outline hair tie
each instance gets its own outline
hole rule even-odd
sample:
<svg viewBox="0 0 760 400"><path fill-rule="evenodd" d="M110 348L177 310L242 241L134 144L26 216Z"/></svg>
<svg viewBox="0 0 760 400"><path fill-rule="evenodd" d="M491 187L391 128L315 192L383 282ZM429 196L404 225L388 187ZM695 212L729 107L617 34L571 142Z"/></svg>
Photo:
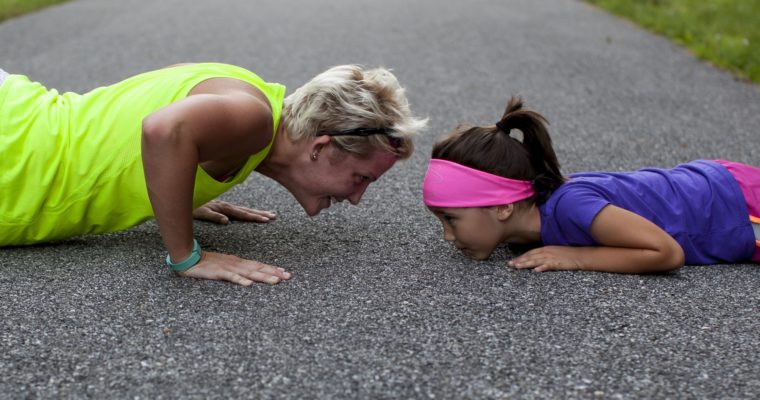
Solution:
<svg viewBox="0 0 760 400"><path fill-rule="evenodd" d="M502 131L508 135L510 134L511 128L510 128L505 124L501 121L500 121L495 124L498 129Z"/></svg>

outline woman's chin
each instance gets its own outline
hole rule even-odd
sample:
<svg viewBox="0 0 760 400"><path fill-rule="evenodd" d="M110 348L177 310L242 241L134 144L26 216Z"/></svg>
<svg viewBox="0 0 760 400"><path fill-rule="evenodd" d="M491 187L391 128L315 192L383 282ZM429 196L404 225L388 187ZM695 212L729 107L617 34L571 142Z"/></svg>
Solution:
<svg viewBox="0 0 760 400"><path fill-rule="evenodd" d="M313 203L308 205L302 204L301 203L302 207L308 216L312 217L317 215L324 209L329 208L330 204L328 199L326 203L318 202Z"/></svg>
<svg viewBox="0 0 760 400"><path fill-rule="evenodd" d="M321 212L322 208L318 206L311 206L313 207L304 208L304 209L308 216L313 217L317 215Z"/></svg>

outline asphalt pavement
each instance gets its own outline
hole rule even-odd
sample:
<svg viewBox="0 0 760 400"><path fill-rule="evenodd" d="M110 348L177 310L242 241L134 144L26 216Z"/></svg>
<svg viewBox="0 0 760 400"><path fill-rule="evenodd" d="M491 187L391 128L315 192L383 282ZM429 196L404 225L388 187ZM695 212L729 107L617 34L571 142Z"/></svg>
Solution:
<svg viewBox="0 0 760 400"><path fill-rule="evenodd" d="M267 80L285 84L290 91L330 66L348 63L391 67L406 87L414 112L431 120L413 158L396 166L368 190L360 206L341 205L310 219L286 191L264 177L254 176L222 199L278 212L280 219L269 225L196 223L196 236L204 247L285 267L295 275L291 281L275 286L238 287L233 284L177 278L162 263L165 252L154 222L120 233L71 239L56 244L0 249L0 398L335 398L358 399L413 398L622 398L760 398L760 265L687 266L674 273L653 276L574 272L538 273L506 269L507 248L484 263L468 260L443 241L439 224L422 206L420 184L434 139L461 123L494 123L510 95L517 94L548 118L564 172L664 167L699 158L722 158L760 165L760 89L697 59L671 42L576 0L408 0L224 1L77 0L0 23L0 69L23 74L59 90L83 92L146 70L180 62L221 61L248 67Z"/></svg>

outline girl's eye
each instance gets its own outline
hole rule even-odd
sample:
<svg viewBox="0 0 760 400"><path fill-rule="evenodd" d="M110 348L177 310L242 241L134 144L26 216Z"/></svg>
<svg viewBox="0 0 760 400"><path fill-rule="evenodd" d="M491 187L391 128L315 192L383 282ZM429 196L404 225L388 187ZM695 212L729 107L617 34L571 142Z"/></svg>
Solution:
<svg viewBox="0 0 760 400"><path fill-rule="evenodd" d="M356 183L358 184L362 184L370 180L370 178L366 176L360 175L356 177Z"/></svg>
<svg viewBox="0 0 760 400"><path fill-rule="evenodd" d="M455 220L452 216L446 215L443 216L443 217L445 221L451 225L453 225Z"/></svg>

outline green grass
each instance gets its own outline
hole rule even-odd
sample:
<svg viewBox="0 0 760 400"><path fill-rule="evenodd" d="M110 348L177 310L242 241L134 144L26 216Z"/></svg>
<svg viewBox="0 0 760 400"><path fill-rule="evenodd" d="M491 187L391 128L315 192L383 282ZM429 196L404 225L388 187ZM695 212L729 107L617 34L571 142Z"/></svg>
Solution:
<svg viewBox="0 0 760 400"><path fill-rule="evenodd" d="M633 21L652 31L662 34L689 49L698 57L735 73L756 83L760 83L760 0L585 0L599 7Z"/></svg>
<svg viewBox="0 0 760 400"><path fill-rule="evenodd" d="M0 0L0 21L27 13L47 6L63 2L68 0Z"/></svg>

